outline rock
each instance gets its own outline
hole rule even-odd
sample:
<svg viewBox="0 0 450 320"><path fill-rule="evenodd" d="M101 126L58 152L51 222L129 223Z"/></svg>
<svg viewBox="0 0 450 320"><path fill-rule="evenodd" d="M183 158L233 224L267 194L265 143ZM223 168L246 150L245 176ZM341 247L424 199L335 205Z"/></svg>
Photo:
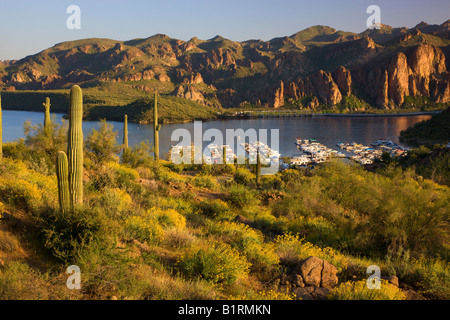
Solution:
<svg viewBox="0 0 450 320"><path fill-rule="evenodd" d="M329 288L333 287L338 284L337 272L337 268L328 262L324 260L323 261L323 267L322 274L321 287L325 288Z"/></svg>
<svg viewBox="0 0 450 320"><path fill-rule="evenodd" d="M402 292L406 295L406 300L426 300L423 296L412 290L407 290Z"/></svg>
<svg viewBox="0 0 450 320"><path fill-rule="evenodd" d="M305 286L305 284L301 275L298 274L294 276L293 284L297 287L304 288Z"/></svg>
<svg viewBox="0 0 450 320"><path fill-rule="evenodd" d="M251 224L251 220L248 219L241 215L237 215L234 220L236 222L242 223L248 225L250 225Z"/></svg>
<svg viewBox="0 0 450 320"><path fill-rule="evenodd" d="M284 93L284 85L282 81L280 81L280 87L275 91L274 96L273 108L278 108L284 106L284 98L285 100Z"/></svg>
<svg viewBox="0 0 450 320"><path fill-rule="evenodd" d="M349 96L351 93L352 80L350 71L341 65L335 72L333 72L332 76L338 87L341 93L346 96Z"/></svg>
<svg viewBox="0 0 450 320"><path fill-rule="evenodd" d="M321 70L313 76L312 81L314 85L314 88L317 94L325 104L334 105L342 101L342 95L337 85L334 81L330 73Z"/></svg>
<svg viewBox="0 0 450 320"><path fill-rule="evenodd" d="M326 300L330 290L329 288L323 288L311 286L307 287L301 288L296 288L292 291L296 296L298 298L304 300Z"/></svg>
<svg viewBox="0 0 450 320"><path fill-rule="evenodd" d="M184 87L180 85L172 92L172 95L179 97L180 97L194 101L203 104L205 103L205 98L201 92L196 88L192 86L188 86Z"/></svg>
<svg viewBox="0 0 450 320"><path fill-rule="evenodd" d="M323 287L330 288L334 286L338 283L337 272L336 267L326 261L316 257L310 257L300 263L294 270L294 276L299 275L301 276L305 285L306 286Z"/></svg>
<svg viewBox="0 0 450 320"><path fill-rule="evenodd" d="M381 278L398 287L399 286L399 282L398 277L394 276L383 276L385 277L381 277Z"/></svg>
<svg viewBox="0 0 450 320"><path fill-rule="evenodd" d="M304 300L313 300L312 292L316 289L310 285L309 287L297 288L293 290L293 292L297 297L298 298Z"/></svg>

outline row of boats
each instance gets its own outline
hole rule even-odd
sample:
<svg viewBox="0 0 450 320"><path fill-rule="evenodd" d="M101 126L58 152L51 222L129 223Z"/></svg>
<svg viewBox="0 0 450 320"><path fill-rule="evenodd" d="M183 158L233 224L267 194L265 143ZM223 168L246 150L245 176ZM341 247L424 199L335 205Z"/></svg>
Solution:
<svg viewBox="0 0 450 320"><path fill-rule="evenodd" d="M304 139L298 138L296 143L298 147L302 152L302 154L296 155L291 158L291 165L298 166L304 166L310 164L319 164L328 161L332 157L336 157L343 158L347 156L343 153L332 149L324 145L317 142L316 139Z"/></svg>
<svg viewBox="0 0 450 320"><path fill-rule="evenodd" d="M258 151L259 149L261 163L264 165L269 165L272 163L278 163L281 156L279 152L270 148L269 146L259 141L252 143L242 143L239 145L244 149L246 157L252 163L256 163ZM218 164L223 162L224 154L224 149L227 163L235 163L238 157L229 145L224 145L210 144L205 148L209 151L203 154L203 160L205 164ZM173 146L171 150L171 155L175 154L181 156L184 154L193 154L192 146ZM196 152L194 147L194 153Z"/></svg>
<svg viewBox="0 0 450 320"><path fill-rule="evenodd" d="M363 165L371 164L385 152L389 153L393 157L398 157L406 155L409 149L394 143L389 139L380 139L372 142L370 146L367 146L353 142L352 143L348 143L339 142L336 144L342 151L333 150L317 142L316 139L305 139L297 138L296 144L302 152L302 154L291 157L291 165L303 166L311 164L319 164L327 161L332 157L343 158L347 158Z"/></svg>

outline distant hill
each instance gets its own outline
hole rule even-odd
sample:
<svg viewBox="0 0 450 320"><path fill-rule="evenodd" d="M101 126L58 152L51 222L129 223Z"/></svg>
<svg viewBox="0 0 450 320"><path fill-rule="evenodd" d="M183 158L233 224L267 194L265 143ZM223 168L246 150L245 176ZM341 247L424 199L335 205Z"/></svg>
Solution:
<svg viewBox="0 0 450 320"><path fill-rule="evenodd" d="M224 108L244 106L269 107L274 108L291 107L315 110L332 109L359 111L370 108L385 109L406 108L410 109L445 108L450 104L449 41L450 22L446 21L441 25L431 25L421 22L414 28L394 28L384 25L378 30L367 30L359 34L336 30L327 26L313 26L287 37L276 38L269 41L253 40L238 42L218 36L208 40L192 39L188 41L176 40L160 33L149 38L124 41L94 38L60 43L48 49L17 61L0 61L0 89L19 93L24 90L66 90L75 83L94 93L102 92L99 98L92 95L91 104L96 106L127 105L156 91L163 95L189 100L197 105L212 108Z"/></svg>

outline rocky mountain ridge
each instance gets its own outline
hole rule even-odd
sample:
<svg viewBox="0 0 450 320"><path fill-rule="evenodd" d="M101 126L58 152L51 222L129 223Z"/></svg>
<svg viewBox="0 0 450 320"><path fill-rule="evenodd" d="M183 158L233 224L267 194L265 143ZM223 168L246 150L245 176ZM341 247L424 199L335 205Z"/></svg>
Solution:
<svg viewBox="0 0 450 320"><path fill-rule="evenodd" d="M116 83L137 90L152 92L157 90L164 94L185 98L204 105L228 108L249 105L274 108L293 107L316 109L323 105L330 108L345 104L349 97L358 102L357 109L371 106L382 109L393 109L416 104L416 100L447 105L450 101L450 75L449 71L450 33L450 24L449 20L440 25L429 25L422 22L412 29L384 26L358 34L336 30L325 26L314 26L287 37L276 38L269 41L255 40L236 42L217 36L207 41L194 38L188 41L177 40L161 34L144 39L121 41L106 39L88 39L61 43L39 53L16 61L0 61L0 87L4 90L44 90L65 89L74 84L87 87L101 86L103 82Z"/></svg>

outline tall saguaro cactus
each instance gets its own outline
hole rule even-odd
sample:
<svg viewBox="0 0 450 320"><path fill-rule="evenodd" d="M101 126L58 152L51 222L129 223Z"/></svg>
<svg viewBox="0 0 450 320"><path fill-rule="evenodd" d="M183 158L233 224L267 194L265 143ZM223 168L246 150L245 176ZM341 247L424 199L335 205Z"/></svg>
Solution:
<svg viewBox="0 0 450 320"><path fill-rule="evenodd" d="M59 200L61 211L65 212L71 209L71 202L68 175L69 177L68 164L68 159L66 153L62 151L58 152L57 160L56 171L58 183Z"/></svg>
<svg viewBox="0 0 450 320"><path fill-rule="evenodd" d="M82 204L83 200L83 135L82 128L83 106L83 98L81 88L78 86L73 86L70 93L69 131L68 136L68 154L67 152L69 163L69 186L71 198L71 202L74 207Z"/></svg>
<svg viewBox="0 0 450 320"><path fill-rule="evenodd" d="M162 125L158 124L158 107L157 94L155 91L154 108L154 148L155 160L159 160L159 132L161 128L161 126Z"/></svg>
<svg viewBox="0 0 450 320"><path fill-rule="evenodd" d="M225 145L223 145L223 153L222 151L223 155L223 163L224 165L227 164L227 146Z"/></svg>
<svg viewBox="0 0 450 320"><path fill-rule="evenodd" d="M51 125L50 108L51 104L50 103L50 98L48 97L46 97L46 101L43 105L45 109L44 126L44 131L46 135L49 135L51 131Z"/></svg>
<svg viewBox="0 0 450 320"><path fill-rule="evenodd" d="M257 158L256 175L256 184L258 187L261 183L261 164L260 151L258 150L257 154Z"/></svg>
<svg viewBox="0 0 450 320"><path fill-rule="evenodd" d="M1 161L3 156L2 145L2 113L1 98L1 94L0 96L0 161Z"/></svg>
<svg viewBox="0 0 450 320"><path fill-rule="evenodd" d="M124 124L123 141L123 146L124 150L127 149L128 149L128 117L126 114L124 117Z"/></svg>
<svg viewBox="0 0 450 320"><path fill-rule="evenodd" d="M58 152L56 171L57 169L58 186L60 207L63 212L70 209L74 209L83 204L83 137L82 128L83 106L83 100L81 88L78 86L73 86L70 93L69 125L68 136L68 147L67 154L62 151Z"/></svg>

